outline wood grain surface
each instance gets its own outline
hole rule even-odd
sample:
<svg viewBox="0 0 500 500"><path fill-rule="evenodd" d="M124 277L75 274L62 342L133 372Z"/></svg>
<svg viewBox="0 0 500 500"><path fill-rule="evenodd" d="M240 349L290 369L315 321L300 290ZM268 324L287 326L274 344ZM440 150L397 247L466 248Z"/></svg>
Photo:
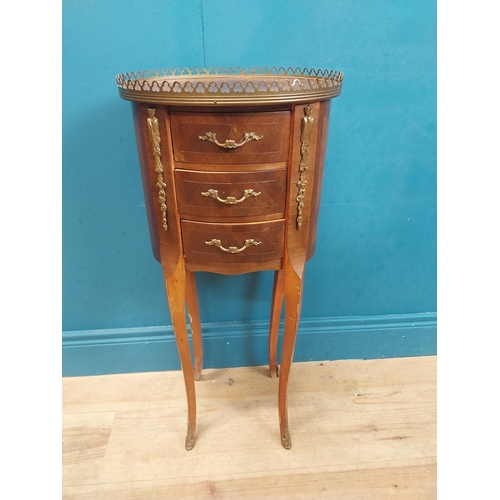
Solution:
<svg viewBox="0 0 500 500"><path fill-rule="evenodd" d="M434 500L436 496L436 357L419 357L377 360L294 363L290 374L288 407L294 447L289 451L282 449L277 423L276 397L279 379L269 377L268 367L257 367L204 370L201 382L196 382L199 419L196 447L188 453L184 448L186 417L185 388L182 373L178 371L69 378L63 378L63 496L64 500L169 499L294 499L385 500L395 498L403 500Z"/></svg>
<svg viewBox="0 0 500 500"><path fill-rule="evenodd" d="M266 112L247 112L183 112L171 111L171 117L174 158L177 162L226 164L231 163L257 163L287 161L288 152L290 115L290 111ZM258 140L252 140L237 149L225 149L199 137L209 133L215 133L218 141L223 144L227 139L239 142L246 133L253 133L262 138Z"/></svg>
<svg viewBox="0 0 500 500"><path fill-rule="evenodd" d="M229 265L233 263L254 262L266 261L281 258L283 254L283 248L285 221L283 219L274 221L250 223L219 224L181 220L183 243L186 262L206 263L208 271L211 264L218 263ZM219 240L224 248L235 247L239 249L244 248L246 240L254 240L257 244L249 246L238 253L228 253L216 246L205 243L214 239Z"/></svg>
<svg viewBox="0 0 500 500"><path fill-rule="evenodd" d="M185 218L189 217L195 220L208 220L212 217L220 218L224 217L229 218L246 216L259 217L263 215L272 216L276 219L284 217L287 173L285 169L277 169L264 171L236 172L204 172L176 169L175 173L180 217ZM255 194L244 198L244 191L252 189ZM218 199L208 194L211 190L217 190ZM230 197L236 198L233 204L227 202Z"/></svg>

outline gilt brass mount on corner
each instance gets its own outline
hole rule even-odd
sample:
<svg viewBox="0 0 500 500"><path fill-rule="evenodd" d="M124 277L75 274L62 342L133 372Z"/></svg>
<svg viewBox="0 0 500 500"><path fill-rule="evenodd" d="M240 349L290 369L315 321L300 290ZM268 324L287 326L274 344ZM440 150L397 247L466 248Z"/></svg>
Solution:
<svg viewBox="0 0 500 500"><path fill-rule="evenodd" d="M156 116L156 109L152 108L148 108L149 117L147 118L147 122L152 148L155 164L154 168L157 175L156 187L158 187L158 198L160 202L161 211L163 216L162 221L163 228L166 230L168 229L166 214L167 214L166 195L165 189L166 185L163 179L163 166L161 162L161 141L158 120Z"/></svg>
<svg viewBox="0 0 500 500"><path fill-rule="evenodd" d="M297 211L297 217L296 221L298 230L302 227L303 219L304 200L306 192L305 188L307 184L306 173L308 166L309 144L311 134L312 126L314 119L312 116L312 110L310 106L306 106L304 109L304 116L301 122L301 131L300 142L301 140L300 152L301 158L299 166L300 177L296 185L300 188L296 198L298 204Z"/></svg>
<svg viewBox="0 0 500 500"><path fill-rule="evenodd" d="M131 100L150 232L154 256L161 264L187 395L187 431L184 447L190 451L196 444L196 411L195 380L202 384L203 351L201 325L195 279L196 271L233 275L268 270L275 272L271 307L268 352L270 377L278 377L278 400L279 434L276 441L288 450L292 447L288 417L288 383L300 315L305 264L315 252L317 229L331 99L341 94L344 75L337 71L277 67L239 68L173 69L124 73L115 78L122 99ZM277 364L278 334L283 304L285 308L281 363ZM191 324L193 363L186 319L187 315Z"/></svg>

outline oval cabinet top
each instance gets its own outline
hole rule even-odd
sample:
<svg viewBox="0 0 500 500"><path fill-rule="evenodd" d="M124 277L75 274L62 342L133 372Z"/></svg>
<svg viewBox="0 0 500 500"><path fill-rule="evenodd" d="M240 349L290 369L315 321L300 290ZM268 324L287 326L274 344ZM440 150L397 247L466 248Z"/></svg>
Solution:
<svg viewBox="0 0 500 500"><path fill-rule="evenodd" d="M117 75L116 80L120 96L124 99L133 101L166 104L201 105L233 104L250 105L257 105L290 102L300 102L328 100L340 95L344 73L332 70L296 69L280 67L281 68L238 68L230 68L174 69L141 71Z"/></svg>

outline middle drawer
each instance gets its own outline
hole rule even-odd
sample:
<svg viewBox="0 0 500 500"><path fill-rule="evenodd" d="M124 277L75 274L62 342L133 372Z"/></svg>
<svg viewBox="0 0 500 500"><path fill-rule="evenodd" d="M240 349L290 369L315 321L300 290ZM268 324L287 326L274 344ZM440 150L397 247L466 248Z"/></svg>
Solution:
<svg viewBox="0 0 500 500"><path fill-rule="evenodd" d="M231 172L207 172L176 169L175 176L177 191L179 212L181 216L196 217L233 217L279 215L284 214L285 206L287 173L286 169L277 169L265 171Z"/></svg>

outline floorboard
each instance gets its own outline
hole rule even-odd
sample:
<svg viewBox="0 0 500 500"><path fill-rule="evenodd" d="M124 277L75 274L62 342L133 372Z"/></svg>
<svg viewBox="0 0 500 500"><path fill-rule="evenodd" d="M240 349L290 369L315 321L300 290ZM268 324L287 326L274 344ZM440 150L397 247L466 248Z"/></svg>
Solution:
<svg viewBox="0 0 500 500"><path fill-rule="evenodd" d="M186 401L181 371L63 378L63 498L68 500L196 499L379 499L430 500L436 498L436 356L407 358L299 363L293 364L289 385L289 415L292 450L284 450L280 444L277 407L277 379L270 379L266 367L254 367L204 370L201 382L197 382L198 426L196 447L188 453L184 448L186 421Z"/></svg>

